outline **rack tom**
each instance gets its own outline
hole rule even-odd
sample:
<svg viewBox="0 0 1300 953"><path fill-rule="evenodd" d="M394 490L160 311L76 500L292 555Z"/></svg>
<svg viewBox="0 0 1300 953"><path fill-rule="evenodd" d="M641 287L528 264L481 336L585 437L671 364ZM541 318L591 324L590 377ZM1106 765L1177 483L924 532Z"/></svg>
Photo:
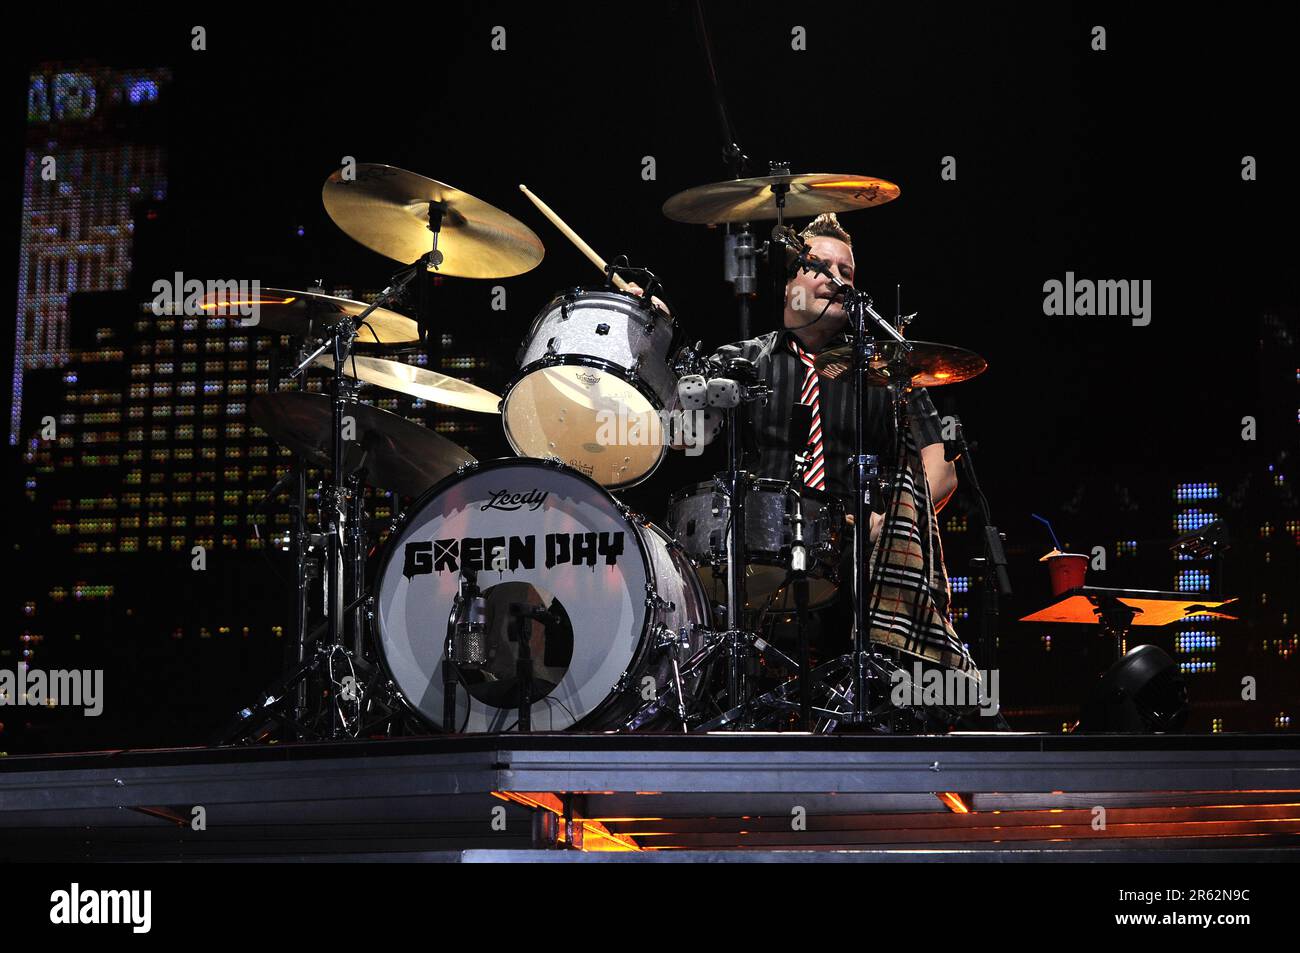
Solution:
<svg viewBox="0 0 1300 953"><path fill-rule="evenodd" d="M555 297L535 319L518 352L520 369L507 387L502 405L505 432L513 450L521 456L558 460L609 488L623 488L639 483L655 472L667 449L661 413L676 406L676 379L668 361L676 335L676 323L667 313L636 295L615 290L576 288Z"/></svg>

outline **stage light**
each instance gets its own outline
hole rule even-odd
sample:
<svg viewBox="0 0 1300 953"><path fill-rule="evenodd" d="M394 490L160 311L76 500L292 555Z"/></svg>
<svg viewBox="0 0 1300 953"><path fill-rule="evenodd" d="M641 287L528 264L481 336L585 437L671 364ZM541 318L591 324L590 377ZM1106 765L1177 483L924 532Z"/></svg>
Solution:
<svg viewBox="0 0 1300 953"><path fill-rule="evenodd" d="M1167 653L1153 645L1139 645L1129 651L1103 675L1081 712L1080 731L1092 733L1163 733L1180 731L1187 720L1188 709L1186 684L1179 667Z"/></svg>

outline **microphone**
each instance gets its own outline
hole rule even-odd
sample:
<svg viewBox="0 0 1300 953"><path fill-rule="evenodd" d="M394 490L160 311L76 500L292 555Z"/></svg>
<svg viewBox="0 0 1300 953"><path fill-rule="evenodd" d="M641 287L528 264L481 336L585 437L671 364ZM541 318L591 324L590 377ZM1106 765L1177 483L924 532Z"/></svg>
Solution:
<svg viewBox="0 0 1300 953"><path fill-rule="evenodd" d="M477 586L477 572L472 569L463 569L460 590L456 599L457 606L452 645L452 662L460 667L471 670L481 668L487 661L486 628L486 600Z"/></svg>
<svg viewBox="0 0 1300 953"><path fill-rule="evenodd" d="M790 446L795 447L789 491L793 497L794 509L791 519L793 526L793 536L791 544L791 574L801 574L807 571L808 555L803 530L802 488L804 472L810 459L807 449L813 418L813 410L811 405L796 402L792 408L788 438Z"/></svg>
<svg viewBox="0 0 1300 953"><path fill-rule="evenodd" d="M954 439L947 439L943 440L945 462L952 462L958 460L968 449L963 427L960 419L954 415Z"/></svg>

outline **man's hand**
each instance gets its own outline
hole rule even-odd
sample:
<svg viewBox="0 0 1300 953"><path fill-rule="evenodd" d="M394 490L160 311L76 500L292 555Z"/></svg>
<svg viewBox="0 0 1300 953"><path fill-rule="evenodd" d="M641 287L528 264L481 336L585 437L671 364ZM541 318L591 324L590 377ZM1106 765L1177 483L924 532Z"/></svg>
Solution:
<svg viewBox="0 0 1300 953"><path fill-rule="evenodd" d="M625 290L639 297L644 297L644 290L637 284L633 282L628 282ZM657 296L652 296L652 304L660 309L671 317L671 312L665 303Z"/></svg>
<svg viewBox="0 0 1300 953"><path fill-rule="evenodd" d="M879 539L883 527L884 517L882 513L871 512L869 515L869 542L874 544ZM855 522L855 518L854 514L848 513L845 518L848 525L853 526Z"/></svg>

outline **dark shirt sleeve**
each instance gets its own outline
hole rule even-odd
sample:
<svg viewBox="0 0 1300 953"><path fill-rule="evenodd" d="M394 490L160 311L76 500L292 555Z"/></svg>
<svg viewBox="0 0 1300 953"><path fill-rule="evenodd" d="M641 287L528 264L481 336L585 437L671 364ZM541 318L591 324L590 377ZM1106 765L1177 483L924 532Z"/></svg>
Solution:
<svg viewBox="0 0 1300 953"><path fill-rule="evenodd" d="M933 444L942 443L942 422L926 388L916 388L912 392L908 402L913 432L918 450Z"/></svg>

